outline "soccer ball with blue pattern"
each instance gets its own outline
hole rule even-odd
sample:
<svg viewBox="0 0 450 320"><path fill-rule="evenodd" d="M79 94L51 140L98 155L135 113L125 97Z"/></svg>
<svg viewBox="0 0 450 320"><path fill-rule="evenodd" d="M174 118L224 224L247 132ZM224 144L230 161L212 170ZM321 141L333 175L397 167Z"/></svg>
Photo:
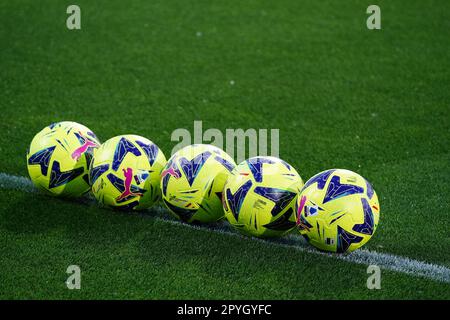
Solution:
<svg viewBox="0 0 450 320"><path fill-rule="evenodd" d="M89 166L95 150L99 147L100 143L95 134L88 128L76 122L65 121L51 124L36 134L31 143L27 153L27 166L29 175L34 184L40 189L53 196L72 197L76 197L82 195L90 190L88 175Z"/></svg>
<svg viewBox="0 0 450 320"><path fill-rule="evenodd" d="M163 200L166 206L175 217L185 222L204 222L202 223L214 222L222 218L224 214L221 203L223 187L230 173L235 166L234 160L225 152L219 148L211 145L199 144L194 144L183 148L175 153L169 160L161 176L161 184Z"/></svg>
<svg viewBox="0 0 450 320"><path fill-rule="evenodd" d="M301 233L309 243L321 250L341 253L354 251L362 246L373 236L378 224L380 212L380 207L377 196L370 183L357 173L348 170L338 169L332 169L319 173L306 182L298 198L296 209L297 225Z"/></svg>
<svg viewBox="0 0 450 320"><path fill-rule="evenodd" d="M260 157L251 158L239 164L233 171L224 188L223 203L226 218L233 227L245 235L260 237L279 237L291 231L295 226L295 218L294 209L298 193L303 185L301 177L293 167L281 159L274 157Z"/></svg>
<svg viewBox="0 0 450 320"><path fill-rule="evenodd" d="M149 208L160 199L160 189L159 184L161 172L166 162L166 158L158 146L151 141L143 137L136 135L121 135L110 139L103 143L97 151L93 159L90 170L90 182L92 186L92 191L96 199L104 206L125 210L139 210Z"/></svg>

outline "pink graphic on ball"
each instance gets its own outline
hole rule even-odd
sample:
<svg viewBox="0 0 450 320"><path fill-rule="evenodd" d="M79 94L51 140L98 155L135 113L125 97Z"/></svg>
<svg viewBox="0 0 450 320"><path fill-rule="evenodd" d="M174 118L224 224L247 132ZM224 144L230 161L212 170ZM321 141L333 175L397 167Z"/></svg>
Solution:
<svg viewBox="0 0 450 320"><path fill-rule="evenodd" d="M302 196L300 202L299 207L298 205L297 216L297 225L301 224L300 217L301 217L301 213L303 209L306 202L306 196Z"/></svg>
<svg viewBox="0 0 450 320"><path fill-rule="evenodd" d="M163 170L161 174L161 177L165 177L168 174L178 179L179 177L180 179L180 175L178 171L177 173L177 169L176 171L175 168L171 166L167 169Z"/></svg>
<svg viewBox="0 0 450 320"><path fill-rule="evenodd" d="M125 190L124 191L121 195L116 198L116 201L120 201L130 196L142 196L143 194L138 192L136 193L131 192L131 187L133 176L133 172L132 168L128 168L126 169L122 169L125 178L124 183Z"/></svg>
<svg viewBox="0 0 450 320"><path fill-rule="evenodd" d="M98 144L95 142L90 140L82 135L80 131L79 134L80 136L84 141L83 145L77 148L71 155L74 160L78 161L80 158L89 148L94 147L98 147Z"/></svg>

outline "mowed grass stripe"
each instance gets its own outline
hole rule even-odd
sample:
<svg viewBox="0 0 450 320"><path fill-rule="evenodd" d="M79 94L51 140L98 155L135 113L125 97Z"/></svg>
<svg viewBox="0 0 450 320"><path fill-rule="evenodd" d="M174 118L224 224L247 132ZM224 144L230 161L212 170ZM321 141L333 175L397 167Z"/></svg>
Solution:
<svg viewBox="0 0 450 320"><path fill-rule="evenodd" d="M311 247L299 236L292 235L282 238L270 240L246 237L241 235L233 230L230 226L224 223L220 223L213 225L192 225L171 219L166 209L162 207L156 206L150 210L157 215L145 216L178 226L182 226L196 230L201 231L220 233L241 238L246 241L257 241L272 246L281 246L305 252L329 257L348 262L365 265L376 265L383 269L408 274L417 277L422 277L445 283L450 283L450 268L443 266L426 262L386 253L381 253L364 249L360 249L349 254L336 254L321 252ZM0 189L12 189L27 192L38 192L31 180L25 177L12 175L5 173L0 173ZM81 201L89 204L94 204L93 199L88 196Z"/></svg>

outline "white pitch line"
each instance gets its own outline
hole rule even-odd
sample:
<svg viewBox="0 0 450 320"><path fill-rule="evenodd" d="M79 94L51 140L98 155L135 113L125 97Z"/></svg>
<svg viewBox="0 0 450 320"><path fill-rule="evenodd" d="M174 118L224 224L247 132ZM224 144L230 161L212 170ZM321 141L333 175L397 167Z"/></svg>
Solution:
<svg viewBox="0 0 450 320"><path fill-rule="evenodd" d="M300 251L329 257L353 263L365 265L376 265L383 269L394 271L411 275L417 277L422 277L445 283L450 283L450 269L444 266L434 264L386 253L380 253L364 249L360 249L349 254L338 254L322 252L317 250L312 247L301 237L291 234L283 238L275 239L263 239L247 237L233 231L229 228L224 226L220 227L218 226L212 227L193 225L180 222L176 220L169 220L165 218L156 217L155 219L164 221L176 225L180 225L194 229L203 231L220 233L241 238L245 240L255 241L270 245L289 248Z"/></svg>
<svg viewBox="0 0 450 320"><path fill-rule="evenodd" d="M35 192L38 190L37 189L33 184L31 180L25 177L20 176L16 176L0 172L0 189L7 189L18 190L26 192Z"/></svg>
<svg viewBox="0 0 450 320"><path fill-rule="evenodd" d="M364 265L376 265L384 269L407 274L417 277L422 277L445 283L450 283L450 268L444 266L386 253L380 253L364 249L360 249L349 254L339 254L327 253L316 250L306 243L302 237L291 234L286 237L277 239L269 240L246 237L236 232L228 225L224 223L219 223L215 225L192 225L171 219L165 208L161 207L154 207L150 211L157 214L154 219L175 225L208 232L212 232L224 234L228 236L238 237L247 241L255 241L273 246L284 247L294 249L300 251L329 257L353 263ZM11 175L4 173L0 173L0 189L9 189L18 190L26 192L36 192L37 190L29 179L24 177ZM143 215L147 217L150 215Z"/></svg>

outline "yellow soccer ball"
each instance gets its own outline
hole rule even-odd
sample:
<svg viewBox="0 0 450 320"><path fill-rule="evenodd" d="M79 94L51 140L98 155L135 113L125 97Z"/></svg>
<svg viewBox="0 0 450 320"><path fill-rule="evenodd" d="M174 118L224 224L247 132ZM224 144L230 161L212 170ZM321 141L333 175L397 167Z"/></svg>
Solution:
<svg viewBox="0 0 450 320"><path fill-rule="evenodd" d="M143 137L136 135L121 135L110 139L103 143L97 151L93 159L90 170L90 182L92 186L92 191L96 199L104 206L125 210L139 210L149 208L160 199L160 189L159 185L161 172L166 163L166 159L162 151L151 141Z"/></svg>
<svg viewBox="0 0 450 320"><path fill-rule="evenodd" d="M100 143L95 134L88 128L76 122L65 121L51 124L35 135L29 147L27 154L27 166L29 175L34 184L40 189L53 196L72 197L76 197L81 195L90 190L88 171L91 160L95 149L99 147Z"/></svg>
<svg viewBox="0 0 450 320"><path fill-rule="evenodd" d="M331 169L317 174L306 182L298 198L296 210L297 225L301 233L309 243L321 250L340 253L353 251L364 245L373 235L378 225L380 212L380 207L377 196L370 183L357 173L342 169Z"/></svg>
<svg viewBox="0 0 450 320"><path fill-rule="evenodd" d="M163 200L166 206L173 215L184 222L202 222L206 223L210 222L214 222L222 218L224 214L221 202L223 187L230 173L235 166L234 160L225 152L219 148L211 145L199 144L194 144L183 148L174 154L169 160L161 176L161 187Z"/></svg>
<svg viewBox="0 0 450 320"><path fill-rule="evenodd" d="M295 216L294 209L298 193L303 185L301 177L293 167L284 161L275 157L253 157L239 164L233 171L224 188L223 203L226 218L233 227L245 235L259 237L277 237L282 236L295 228Z"/></svg>

